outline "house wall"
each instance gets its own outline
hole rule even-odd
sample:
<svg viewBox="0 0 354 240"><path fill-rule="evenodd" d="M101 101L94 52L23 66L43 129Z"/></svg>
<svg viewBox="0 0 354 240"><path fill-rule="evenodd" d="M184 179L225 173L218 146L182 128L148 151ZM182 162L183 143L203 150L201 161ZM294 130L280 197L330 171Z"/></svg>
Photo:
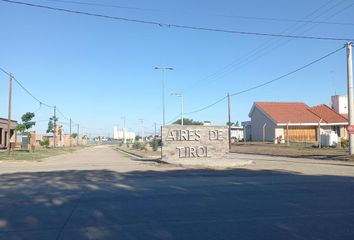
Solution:
<svg viewBox="0 0 354 240"><path fill-rule="evenodd" d="M276 125L272 120L256 107L253 111L251 118L251 140L254 141L262 141L263 139L263 125L266 124L265 131L265 140L268 141L274 141L275 137L275 131Z"/></svg>

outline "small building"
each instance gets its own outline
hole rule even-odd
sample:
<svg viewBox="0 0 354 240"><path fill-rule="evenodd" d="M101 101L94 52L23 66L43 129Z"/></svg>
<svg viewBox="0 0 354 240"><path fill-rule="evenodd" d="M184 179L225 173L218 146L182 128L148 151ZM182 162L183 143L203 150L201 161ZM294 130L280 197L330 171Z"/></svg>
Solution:
<svg viewBox="0 0 354 240"><path fill-rule="evenodd" d="M240 126L231 126L230 130L231 138L234 141L242 141L244 138L244 127Z"/></svg>
<svg viewBox="0 0 354 240"><path fill-rule="evenodd" d="M7 146L8 128L8 119L2 118L0 118L0 148L6 148ZM10 141L11 143L15 143L16 141L16 137L15 130L17 125L17 121L11 120L10 129Z"/></svg>
<svg viewBox="0 0 354 240"><path fill-rule="evenodd" d="M285 140L303 142L316 142L319 140L320 134L327 132L334 131L339 138L347 138L348 136L346 128L348 122L346 118L331 108L324 104L312 107L300 102L255 102L252 107L249 116L251 119L251 134L250 139L253 141L261 141L284 142Z"/></svg>

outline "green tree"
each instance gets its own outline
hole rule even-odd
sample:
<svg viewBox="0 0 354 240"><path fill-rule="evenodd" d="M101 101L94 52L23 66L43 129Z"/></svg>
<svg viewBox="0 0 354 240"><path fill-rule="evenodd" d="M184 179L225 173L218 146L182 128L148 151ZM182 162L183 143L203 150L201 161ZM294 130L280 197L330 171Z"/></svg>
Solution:
<svg viewBox="0 0 354 240"><path fill-rule="evenodd" d="M235 126L238 127L240 126L239 121L236 121Z"/></svg>
<svg viewBox="0 0 354 240"><path fill-rule="evenodd" d="M36 123L33 121L32 120L35 116L35 114L31 112L26 112L28 113L23 114L21 118L22 123L19 123L16 128L17 131L21 132L22 135L27 135L30 139L30 134L28 130L32 128Z"/></svg>
<svg viewBox="0 0 354 240"><path fill-rule="evenodd" d="M58 118L53 116L51 117L50 118L48 124L48 128L46 132L48 133L52 133L54 134L56 130L56 124L57 126L56 122L58 121Z"/></svg>
<svg viewBox="0 0 354 240"><path fill-rule="evenodd" d="M198 121L194 121L193 119L185 118L183 118L183 124L186 125L203 125L203 123ZM181 124L181 119L178 120L173 123L174 124Z"/></svg>
<svg viewBox="0 0 354 240"><path fill-rule="evenodd" d="M78 135L77 133L73 133L72 132L71 137L75 139Z"/></svg>
<svg viewBox="0 0 354 240"><path fill-rule="evenodd" d="M236 124L232 122L231 122L226 122L227 127L228 126L232 126Z"/></svg>

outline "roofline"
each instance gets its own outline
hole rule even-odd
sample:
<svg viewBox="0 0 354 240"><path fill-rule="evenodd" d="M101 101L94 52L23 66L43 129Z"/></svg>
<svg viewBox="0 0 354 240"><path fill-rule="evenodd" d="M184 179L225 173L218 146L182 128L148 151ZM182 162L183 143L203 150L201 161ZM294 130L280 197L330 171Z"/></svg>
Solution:
<svg viewBox="0 0 354 240"><path fill-rule="evenodd" d="M254 102L250 112L249 115L250 119L251 118L251 114L254 110L256 106L257 105L257 107L261 112L271 120L274 124L278 124L278 122L276 121L268 114L260 107L259 106L258 107L257 102Z"/></svg>
<svg viewBox="0 0 354 240"><path fill-rule="evenodd" d="M316 122L318 123L278 123L277 126L319 126L317 125L324 126L337 126L339 125L344 126L348 125L348 122L332 123L326 123L320 122L322 123Z"/></svg>

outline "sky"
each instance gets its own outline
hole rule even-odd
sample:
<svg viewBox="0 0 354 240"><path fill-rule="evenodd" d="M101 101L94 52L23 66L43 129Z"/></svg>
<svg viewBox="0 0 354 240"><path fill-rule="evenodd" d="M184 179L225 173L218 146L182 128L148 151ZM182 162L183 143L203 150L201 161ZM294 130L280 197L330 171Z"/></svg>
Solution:
<svg viewBox="0 0 354 240"><path fill-rule="evenodd" d="M36 8L0 1L1 42L0 49L0 67L11 73L37 98L50 105L56 105L60 111L58 118L67 133L69 119L80 126L80 131L93 136L99 135L112 136L113 126L118 125L121 129L125 118L126 129L138 132L140 128L140 118L144 120L145 133L152 133L156 122L158 127L162 124L162 72L153 68L157 66L172 67L173 71L166 71L165 87L166 122L171 123L180 116L180 99L170 93L183 93L185 114L200 109L226 96L271 80L294 70L343 46L347 41L297 39L203 31L170 27L167 24L173 24L251 32L354 39L354 0L302 0L292 1L270 0L266 1L258 0L243 1L225 0L216 1L192 0L111 1L107 0L18 0L24 2L119 17L165 23L160 26L87 16ZM231 118L233 122L249 120L248 114L254 101L275 101L304 102L310 106L330 103L330 97L335 94L346 94L346 54L343 50L305 69L273 83L231 98ZM45 131L49 118L54 110L39 104L14 82L12 116L17 121L26 111L35 112L37 123L35 129L39 132ZM210 121L214 124L223 125L227 123L227 100L223 101L202 111L184 116L199 121ZM0 72L0 117L7 118L8 90L8 76Z"/></svg>

